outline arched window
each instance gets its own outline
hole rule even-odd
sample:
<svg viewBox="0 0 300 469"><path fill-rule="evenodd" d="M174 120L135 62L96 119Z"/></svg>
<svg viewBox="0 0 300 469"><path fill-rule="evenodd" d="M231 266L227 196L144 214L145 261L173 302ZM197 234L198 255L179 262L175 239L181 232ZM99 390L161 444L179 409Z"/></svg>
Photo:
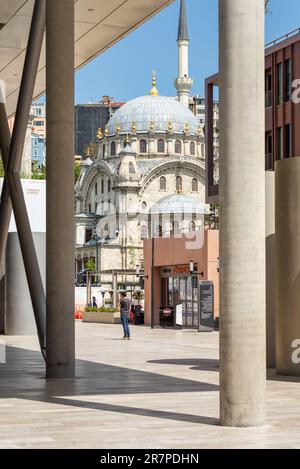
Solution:
<svg viewBox="0 0 300 469"><path fill-rule="evenodd" d="M112 180L108 179L108 192L112 191L111 190L111 181Z"/></svg>
<svg viewBox="0 0 300 469"><path fill-rule="evenodd" d="M171 236L174 236L179 235L180 231L179 222L175 220L175 221L172 222L171 227Z"/></svg>
<svg viewBox="0 0 300 469"><path fill-rule="evenodd" d="M182 144L180 140L176 140L175 145L175 153L177 154L181 154L182 152Z"/></svg>
<svg viewBox="0 0 300 469"><path fill-rule="evenodd" d="M103 144L103 158L105 158L106 154L106 146L107 145Z"/></svg>
<svg viewBox="0 0 300 469"><path fill-rule="evenodd" d="M165 191L167 188L166 178L163 176L161 177L160 178L160 189L161 191Z"/></svg>
<svg viewBox="0 0 300 469"><path fill-rule="evenodd" d="M143 154L147 153L147 144L146 139L145 141L144 139L140 141L140 153L145 153Z"/></svg>
<svg viewBox="0 0 300 469"><path fill-rule="evenodd" d="M127 144L127 142L126 138L123 142L123 148L125 148Z"/></svg>
<svg viewBox="0 0 300 469"><path fill-rule="evenodd" d="M190 145L190 154L193 156L195 156L196 152L196 149L195 142L191 142Z"/></svg>
<svg viewBox="0 0 300 469"><path fill-rule="evenodd" d="M116 154L116 146L115 142L111 142L111 156L115 156Z"/></svg>
<svg viewBox="0 0 300 469"><path fill-rule="evenodd" d="M142 225L141 230L141 240L147 239L148 230L146 225Z"/></svg>
<svg viewBox="0 0 300 469"><path fill-rule="evenodd" d="M77 273L79 273L82 269L83 271L82 266L82 259L80 254L77 258Z"/></svg>
<svg viewBox="0 0 300 469"><path fill-rule="evenodd" d="M201 144L201 155L204 159L205 155L205 145L203 144Z"/></svg>
<svg viewBox="0 0 300 469"><path fill-rule="evenodd" d="M177 176L176 179L176 191L178 192L182 192L183 188L182 180L181 176Z"/></svg>
<svg viewBox="0 0 300 469"><path fill-rule="evenodd" d="M196 226L195 221L190 221L189 226L189 231L190 233L195 231L196 230Z"/></svg>
<svg viewBox="0 0 300 469"><path fill-rule="evenodd" d="M87 254L84 254L83 261L83 265L86 270L87 266L89 259Z"/></svg>
<svg viewBox="0 0 300 469"><path fill-rule="evenodd" d="M192 192L198 192L198 181L195 177L192 181Z"/></svg>
<svg viewBox="0 0 300 469"><path fill-rule="evenodd" d="M101 192L103 195L104 191L104 181L102 178L101 183Z"/></svg>
<svg viewBox="0 0 300 469"><path fill-rule="evenodd" d="M157 152L160 153L165 153L165 141L163 139L159 139L157 145Z"/></svg>
<svg viewBox="0 0 300 469"><path fill-rule="evenodd" d="M158 225L156 228L156 235L160 238L164 237L163 236L163 230L161 225Z"/></svg>
<svg viewBox="0 0 300 469"><path fill-rule="evenodd" d="M95 195L99 194L98 193L98 185L99 184L95 183Z"/></svg>

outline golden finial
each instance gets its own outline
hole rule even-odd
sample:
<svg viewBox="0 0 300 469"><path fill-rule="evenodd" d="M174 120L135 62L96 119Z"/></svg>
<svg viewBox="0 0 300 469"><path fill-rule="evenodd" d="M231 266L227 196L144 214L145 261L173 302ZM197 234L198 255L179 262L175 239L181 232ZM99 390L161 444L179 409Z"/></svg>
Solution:
<svg viewBox="0 0 300 469"><path fill-rule="evenodd" d="M159 95L158 91L156 87L157 82L156 79L156 73L154 70L152 73L152 88L150 92L150 95L153 96L157 96Z"/></svg>
<svg viewBox="0 0 300 469"><path fill-rule="evenodd" d="M125 139L126 144L130 144L130 141L128 133L126 136L126 141Z"/></svg>
<svg viewBox="0 0 300 469"><path fill-rule="evenodd" d="M108 135L108 129L106 125L105 127L104 134L106 138Z"/></svg>
<svg viewBox="0 0 300 469"><path fill-rule="evenodd" d="M169 120L168 127L168 132L171 133L173 132L173 123L170 121Z"/></svg>
<svg viewBox="0 0 300 469"><path fill-rule="evenodd" d="M97 139L100 140L103 138L102 130L103 129L99 128L97 134Z"/></svg>
<svg viewBox="0 0 300 469"><path fill-rule="evenodd" d="M134 133L136 133L137 127L136 128L136 123L134 122L132 122L131 128L131 132Z"/></svg>
<svg viewBox="0 0 300 469"><path fill-rule="evenodd" d="M184 132L185 134L189 133L190 128L189 130L189 124L187 123L185 123L184 128Z"/></svg>
<svg viewBox="0 0 300 469"><path fill-rule="evenodd" d="M152 121L151 120L149 127L149 129L152 133L155 129L155 123Z"/></svg>
<svg viewBox="0 0 300 469"><path fill-rule="evenodd" d="M120 125L121 124L117 123L116 132L118 135L120 133L121 129Z"/></svg>
<svg viewBox="0 0 300 469"><path fill-rule="evenodd" d="M90 148L88 145L86 152L86 156L88 157L92 156L90 154Z"/></svg>

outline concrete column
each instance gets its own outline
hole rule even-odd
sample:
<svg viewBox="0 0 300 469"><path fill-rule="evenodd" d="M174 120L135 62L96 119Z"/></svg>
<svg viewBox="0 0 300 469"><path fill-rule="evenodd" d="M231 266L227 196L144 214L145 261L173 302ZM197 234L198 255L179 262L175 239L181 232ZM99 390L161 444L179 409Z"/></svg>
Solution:
<svg viewBox="0 0 300 469"><path fill-rule="evenodd" d="M36 335L37 331L31 299L27 282L25 270L19 242L18 233L14 232L10 232L8 236L6 251L6 283L5 287L6 291L6 301L5 330L7 335ZM43 283L45 285L45 273L46 267L45 250L45 245L46 237L45 232L34 232L33 237Z"/></svg>
<svg viewBox="0 0 300 469"><path fill-rule="evenodd" d="M275 287L274 289L275 281L275 175L273 171L267 171L266 174L266 328L267 350L267 368L276 368L275 337L276 336L275 329Z"/></svg>
<svg viewBox="0 0 300 469"><path fill-rule="evenodd" d="M52 0L47 2L46 23L47 36L46 41L46 53L47 117L47 219L46 270L47 317L47 353L46 372L47 378L65 378L74 376L75 368L74 310L75 306L74 291L74 247L75 243L74 214L74 76L74 0Z"/></svg>
<svg viewBox="0 0 300 469"><path fill-rule="evenodd" d="M5 332L5 322L4 324L5 318L5 270L4 261L0 266L0 335L4 334Z"/></svg>
<svg viewBox="0 0 300 469"><path fill-rule="evenodd" d="M221 424L225 426L243 427L264 425L265 419L266 355L265 326L265 182L264 159L264 123L265 119L264 100L264 0L219 0L220 94L220 182L220 315L220 406Z"/></svg>
<svg viewBox="0 0 300 469"><path fill-rule="evenodd" d="M276 370L278 374L294 376L300 376L300 316L299 312L300 298L300 219L299 215L300 193L300 158L293 158L276 162L276 180L275 184L276 198L276 218L275 257L276 267L275 271L276 281L275 285L276 297Z"/></svg>

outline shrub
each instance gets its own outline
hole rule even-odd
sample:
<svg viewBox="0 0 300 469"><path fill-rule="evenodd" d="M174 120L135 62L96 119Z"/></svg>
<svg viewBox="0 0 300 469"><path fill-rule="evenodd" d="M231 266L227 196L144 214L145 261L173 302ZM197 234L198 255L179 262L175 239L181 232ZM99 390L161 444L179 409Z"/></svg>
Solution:
<svg viewBox="0 0 300 469"><path fill-rule="evenodd" d="M93 307L85 307L85 311L88 312L96 312L113 313L118 312L118 310L114 308L107 308L103 307L99 308Z"/></svg>

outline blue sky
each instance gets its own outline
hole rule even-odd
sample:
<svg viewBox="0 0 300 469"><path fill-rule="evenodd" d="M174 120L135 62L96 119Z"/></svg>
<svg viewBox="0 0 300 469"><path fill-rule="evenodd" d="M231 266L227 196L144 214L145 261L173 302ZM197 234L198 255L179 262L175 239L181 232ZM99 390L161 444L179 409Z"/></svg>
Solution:
<svg viewBox="0 0 300 469"><path fill-rule="evenodd" d="M179 0L164 10L85 67L76 74L76 103L84 103L101 99L102 95L109 95L118 100L128 100L138 96L148 94L151 83L151 71L156 69L158 81L158 88L161 95L174 95L173 78L177 77L177 35L179 8ZM193 94L203 94L204 78L218 71L218 0L187 0L187 6L189 22L190 46L190 75L194 80ZM300 27L300 0L270 0L271 13L266 16L266 43Z"/></svg>

